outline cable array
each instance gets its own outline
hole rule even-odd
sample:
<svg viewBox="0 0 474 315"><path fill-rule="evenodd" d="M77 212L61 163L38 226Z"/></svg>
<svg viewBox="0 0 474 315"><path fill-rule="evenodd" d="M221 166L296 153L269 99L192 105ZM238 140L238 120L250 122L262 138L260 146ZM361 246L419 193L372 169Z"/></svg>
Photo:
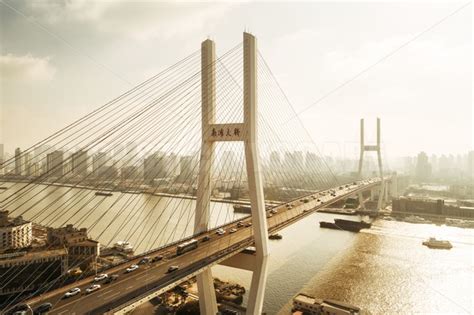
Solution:
<svg viewBox="0 0 474 315"><path fill-rule="evenodd" d="M9 188L0 194L0 207L9 211L11 216L21 216L39 226L57 228L71 224L75 227L87 228L89 237L99 241L102 246L109 247L119 239L133 243L138 254L193 236L195 202L189 199L196 192L201 140L201 72L216 70L216 113L217 123L241 122L243 118L242 65L242 43L225 53L207 68L201 69L199 52L194 53L122 95L16 155L3 165L12 171L1 179ZM258 54L258 85L259 123L258 136L266 199L280 202L296 198L336 184L337 180L320 156L316 146L304 127L296 122L282 128L286 119L294 114L294 110L263 57ZM220 191L220 198L232 200L247 200L248 194L243 144L238 142L217 143L213 162L214 170L210 186ZM25 276L26 266L13 273L0 275L0 289L7 288L20 274L25 288L58 271L57 267L32 270ZM245 215L234 212L230 203L212 203L210 229L237 220ZM65 279L57 278L47 281L33 292L24 291L10 297L4 304L13 305L22 299L64 284ZM113 193L112 197L95 195L97 191ZM76 261L69 268L82 265L83 261ZM54 244L47 244L43 250L54 249Z"/></svg>

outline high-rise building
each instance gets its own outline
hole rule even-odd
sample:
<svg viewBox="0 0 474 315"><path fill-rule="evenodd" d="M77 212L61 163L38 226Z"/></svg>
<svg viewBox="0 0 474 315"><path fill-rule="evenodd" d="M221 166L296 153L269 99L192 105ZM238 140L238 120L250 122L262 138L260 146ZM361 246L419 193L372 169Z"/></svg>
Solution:
<svg viewBox="0 0 474 315"><path fill-rule="evenodd" d="M97 152L97 153L93 155L93 159L92 163L93 173L94 176L98 177L104 174L104 170L106 169L108 157L106 152Z"/></svg>
<svg viewBox="0 0 474 315"><path fill-rule="evenodd" d="M88 167L88 152L84 150L80 150L72 154L71 160L72 166L72 172L74 175L78 175L84 177L87 175Z"/></svg>
<svg viewBox="0 0 474 315"><path fill-rule="evenodd" d="M417 157L416 172L416 176L417 180L421 181L425 181L429 179L431 177L431 173L432 171L430 163L429 163L427 154L424 152L420 152Z"/></svg>
<svg viewBox="0 0 474 315"><path fill-rule="evenodd" d="M179 177L180 181L185 182L189 182L193 180L194 168L194 162L193 164L194 159L193 156L182 156L180 160L180 173Z"/></svg>
<svg viewBox="0 0 474 315"><path fill-rule="evenodd" d="M167 172L165 160L165 155L160 152L152 154L144 159L144 179L147 184L151 184L155 179L164 178L167 176Z"/></svg>
<svg viewBox="0 0 474 315"><path fill-rule="evenodd" d="M137 148L137 144L133 142L130 142L126 145L124 154L122 155L123 161L123 165L126 166L131 166L135 164L135 160L136 162L138 160L137 153L138 152Z"/></svg>
<svg viewBox="0 0 474 315"><path fill-rule="evenodd" d="M20 148L16 148L15 151L15 170L14 174L18 176L24 175L23 174L23 172L24 166L22 162L22 153Z"/></svg>
<svg viewBox="0 0 474 315"><path fill-rule="evenodd" d="M269 166L270 168L274 168L278 170L280 170L281 166L281 162L280 155L278 152L274 151L272 152L271 152L269 160Z"/></svg>
<svg viewBox="0 0 474 315"><path fill-rule="evenodd" d="M48 154L47 155L47 171L48 175L52 176L59 177L63 175L64 159L64 155L62 151L54 151Z"/></svg>

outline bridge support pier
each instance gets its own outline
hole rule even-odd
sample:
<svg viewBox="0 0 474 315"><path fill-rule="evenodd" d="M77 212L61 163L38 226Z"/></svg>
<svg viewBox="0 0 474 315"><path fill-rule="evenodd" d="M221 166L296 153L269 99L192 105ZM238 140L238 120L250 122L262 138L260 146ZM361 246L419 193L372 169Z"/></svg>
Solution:
<svg viewBox="0 0 474 315"><path fill-rule="evenodd" d="M257 45L255 37L248 33L244 33L243 53L244 73L243 81L244 119L243 123L237 123L219 124L215 123L215 93L216 89L215 76L215 47L214 42L208 39L202 43L201 51L202 129L202 141L195 218L195 234L209 230L211 185L212 177L212 164L215 148L215 142L224 141L244 141L246 165L252 218L252 226L256 251L255 262L252 269L253 273L248 305L247 314L258 314L262 312L264 292L266 279L266 264L268 253L268 235L261 170L260 171L257 135L258 112L257 107ZM211 269L207 269L197 276L200 308L201 314L212 315L218 313Z"/></svg>

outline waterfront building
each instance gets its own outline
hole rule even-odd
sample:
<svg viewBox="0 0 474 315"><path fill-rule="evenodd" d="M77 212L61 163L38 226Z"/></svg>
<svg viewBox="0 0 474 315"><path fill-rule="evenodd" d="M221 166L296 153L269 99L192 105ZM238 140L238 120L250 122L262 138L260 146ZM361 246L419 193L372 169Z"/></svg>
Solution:
<svg viewBox="0 0 474 315"><path fill-rule="evenodd" d="M88 152L84 150L80 150L72 154L71 160L72 166L72 172L74 175L78 175L84 177L87 175L88 167Z"/></svg>
<svg viewBox="0 0 474 315"><path fill-rule="evenodd" d="M68 263L67 249L63 248L47 249L38 249L4 254L0 254L0 275L6 275L13 274L16 276L11 278L6 285L0 287L0 295L9 295L17 293L23 293L35 290L41 286L45 286L50 282L67 273Z"/></svg>
<svg viewBox="0 0 474 315"><path fill-rule="evenodd" d="M431 169L431 164L429 163L427 154L424 152L420 152L417 157L416 170L416 176L417 180L422 182L427 180L431 177L432 167ZM441 163L440 161L440 169L441 167L442 161Z"/></svg>
<svg viewBox="0 0 474 315"><path fill-rule="evenodd" d="M439 215L449 217L455 217L466 218L470 219L474 218L474 207L465 206L447 205L445 204L444 200L440 199L435 200L431 199L423 198L411 198L401 197L392 200L392 211L395 212L432 215Z"/></svg>
<svg viewBox="0 0 474 315"><path fill-rule="evenodd" d="M190 182L193 180L193 176L195 173L194 160L193 156L182 156L180 160L180 173L179 178L181 182Z"/></svg>
<svg viewBox="0 0 474 315"><path fill-rule="evenodd" d="M141 180L141 176L139 179L140 173L140 171L138 166L125 166L121 168L121 179L124 180L131 180L136 181Z"/></svg>
<svg viewBox="0 0 474 315"><path fill-rule="evenodd" d="M166 166L165 155L160 152L152 154L144 159L143 167L144 169L144 177L145 183L149 184L153 183L155 179L164 178L167 176L167 171Z"/></svg>
<svg viewBox="0 0 474 315"><path fill-rule="evenodd" d="M96 259L100 254L100 243L94 240L89 239L86 228L77 229L71 224L66 225L68 226L57 228L48 228L47 239L49 244L55 246L63 246L67 248L69 261L70 266L78 264L83 269L88 267L93 261L94 263Z"/></svg>
<svg viewBox="0 0 474 315"><path fill-rule="evenodd" d="M97 152L97 153L93 155L92 168L93 175L96 177L100 177L104 172L106 168L107 160L107 153L105 152Z"/></svg>
<svg viewBox="0 0 474 315"><path fill-rule="evenodd" d="M57 177L61 177L63 175L64 159L64 155L62 151L54 151L48 154L47 155L47 167L46 167L48 175Z"/></svg>
<svg viewBox="0 0 474 315"><path fill-rule="evenodd" d="M0 212L0 252L5 252L3 251L25 248L30 246L32 241L32 223L23 219L21 216L11 219L8 216L9 212L4 210Z"/></svg>

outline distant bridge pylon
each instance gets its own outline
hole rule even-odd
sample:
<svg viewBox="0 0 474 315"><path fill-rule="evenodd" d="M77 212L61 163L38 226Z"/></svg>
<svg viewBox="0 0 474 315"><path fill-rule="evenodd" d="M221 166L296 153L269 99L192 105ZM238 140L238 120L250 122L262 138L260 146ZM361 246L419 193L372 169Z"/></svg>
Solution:
<svg viewBox="0 0 474 315"><path fill-rule="evenodd" d="M380 118L377 118L377 125L376 129L377 133L376 144L374 145L366 145L365 142L364 123L364 119L360 119L360 154L358 170L358 178L361 179L362 177L363 164L365 152L369 152L373 151L377 153L379 176L381 179L381 183L378 197L377 208L379 210L383 208L384 202L386 202L388 198L388 190L385 183L383 169L381 151L381 141ZM359 196L359 200L362 204L362 207L364 207L362 194L360 192ZM373 195L373 191L371 194Z"/></svg>

